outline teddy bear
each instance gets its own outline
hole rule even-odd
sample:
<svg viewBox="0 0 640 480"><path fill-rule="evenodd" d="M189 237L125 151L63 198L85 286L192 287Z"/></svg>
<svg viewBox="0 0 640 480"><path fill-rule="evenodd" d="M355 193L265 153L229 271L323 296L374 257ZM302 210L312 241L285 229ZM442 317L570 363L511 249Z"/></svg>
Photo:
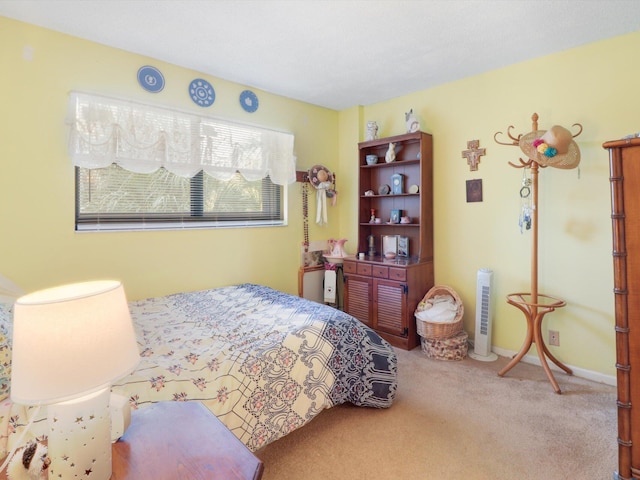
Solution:
<svg viewBox="0 0 640 480"><path fill-rule="evenodd" d="M47 480L48 476L47 470L51 462L48 453L46 445L36 441L31 441L16 450L7 468L7 478L10 480Z"/></svg>

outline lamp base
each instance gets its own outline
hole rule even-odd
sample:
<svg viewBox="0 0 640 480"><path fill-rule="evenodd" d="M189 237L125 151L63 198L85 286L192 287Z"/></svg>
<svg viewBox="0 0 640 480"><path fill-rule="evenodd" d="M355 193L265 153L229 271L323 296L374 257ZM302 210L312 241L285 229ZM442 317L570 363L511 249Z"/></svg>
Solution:
<svg viewBox="0 0 640 480"><path fill-rule="evenodd" d="M48 405L48 414L49 431L48 440L48 452L51 462L49 469L50 478L59 478L68 479L89 477L93 480L109 480L112 474L111 427L109 403L110 395L110 387L74 400Z"/></svg>

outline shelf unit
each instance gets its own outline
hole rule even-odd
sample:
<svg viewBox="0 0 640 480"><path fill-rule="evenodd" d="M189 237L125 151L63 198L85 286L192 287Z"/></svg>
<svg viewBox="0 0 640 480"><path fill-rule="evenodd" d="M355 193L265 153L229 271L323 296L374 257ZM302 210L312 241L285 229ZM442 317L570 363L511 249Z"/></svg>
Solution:
<svg viewBox="0 0 640 480"><path fill-rule="evenodd" d="M381 239L383 235L400 235L407 236L409 240L409 256L421 261L433 260L432 162L432 136L423 132L417 132L359 143L359 205L358 252L369 253L368 236L374 235L376 242L376 250L379 254L382 248ZM404 187L402 194L380 194L380 188L385 185L393 187L391 177L395 174L402 175ZM388 224L393 209L401 210L402 215L411 217L411 224ZM385 155L390 142L395 144L396 160L389 163L385 162ZM366 160L367 155L377 155L378 163L374 165L367 165ZM378 224L370 222L372 208L382 223ZM420 190L416 193L408 193L413 184ZM373 191L374 195L366 195L366 191Z"/></svg>
<svg viewBox="0 0 640 480"><path fill-rule="evenodd" d="M365 254L364 259L350 259L344 261L345 287L345 310L374 329L394 346L410 349L420 344L416 329L414 313L418 303L434 283L433 264L433 197L432 193L433 157L433 143L431 134L416 132L359 143L358 251ZM383 241L384 236L392 237L405 237L408 241L407 255L390 259L384 258ZM410 223L390 223L392 210L400 210L400 216L410 216ZM384 158L391 142L395 144L395 161L387 163ZM403 187L401 191L393 193L394 186L391 178L400 174ZM368 166L366 159L368 155L378 156L378 163ZM381 223L371 222L372 209ZM375 253L370 255L370 241L372 237ZM388 186L391 193L384 193L383 186Z"/></svg>

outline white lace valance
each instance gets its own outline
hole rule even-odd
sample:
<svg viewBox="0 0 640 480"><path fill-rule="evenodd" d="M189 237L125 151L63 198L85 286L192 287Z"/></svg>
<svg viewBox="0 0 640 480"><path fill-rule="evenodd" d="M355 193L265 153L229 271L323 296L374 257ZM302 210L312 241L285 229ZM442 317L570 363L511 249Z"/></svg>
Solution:
<svg viewBox="0 0 640 480"><path fill-rule="evenodd" d="M128 170L138 173L151 173L162 167L179 176L190 177L202 170L219 180L228 180L238 171L248 180L257 180L269 176L274 183L284 185L295 182L294 138L293 134L207 117L176 110L90 94L71 92L67 120L71 127L68 150L74 166L88 168L103 168L115 163Z"/></svg>

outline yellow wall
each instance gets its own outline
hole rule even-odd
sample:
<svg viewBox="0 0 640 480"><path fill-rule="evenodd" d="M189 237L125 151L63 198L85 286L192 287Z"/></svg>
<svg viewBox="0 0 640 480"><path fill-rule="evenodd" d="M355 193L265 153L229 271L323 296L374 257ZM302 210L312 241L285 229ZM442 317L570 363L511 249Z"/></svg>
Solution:
<svg viewBox="0 0 640 480"><path fill-rule="evenodd" d="M576 122L585 129L576 139L582 154L580 168L575 170L543 169L540 175L539 234L539 287L541 293L557 296L567 301L567 306L547 316L542 327L560 331L560 347L550 347L553 354L569 365L608 376L615 376L615 355L612 256L608 154L602 147L602 142L640 131L640 97L636 94L640 65L633 60L640 48L640 33L633 33L494 71L363 108L359 137L364 138L364 125L368 119L378 121L382 137L405 132L404 113L412 107L421 122L421 129L434 135L435 270L437 283L451 285L465 302L465 330L474 336L476 274L480 267L494 270L496 308L494 321L493 342L499 351L513 353L519 349L525 334L524 316L504 299L509 292L530 292L531 232L520 233L518 223L522 170L507 165L523 156L518 147L502 146L494 141L495 132L502 132L498 140L509 141L506 135L510 124L514 135L531 132L531 115L537 111L541 130L558 123L569 128ZM472 172L461 154L469 141L477 139L486 151L476 172ZM470 179L482 179L484 200L480 203L466 203L465 182ZM355 165L342 161L341 177L357 176ZM355 222L351 222L343 236L355 236Z"/></svg>
<svg viewBox="0 0 640 480"><path fill-rule="evenodd" d="M67 128L64 122L69 91L76 90L100 93L183 109L259 125L294 133L298 170L306 170L318 162L336 170L338 164L338 112L255 90L261 103L257 112L250 114L241 109L238 99L245 86L210 77L179 67L0 17L0 166L0 214L2 233L0 240L0 272L28 291L64 283L99 278L122 279L130 299L245 282L263 283L296 295L301 243L303 239L301 185L288 186L288 226L277 228L233 229L186 231L116 233L74 233L74 173L66 151ZM195 77L208 79L216 90L216 100L211 107L204 109L193 104L188 95L188 85ZM166 83L164 90L155 94L144 91L137 83L136 71L147 63L156 66L163 73ZM337 236L339 221L338 207L329 209L329 227L318 227L310 220L311 240L319 240ZM33 50L33 60L24 59L25 48ZM315 213L315 201L312 197L311 210Z"/></svg>
<svg viewBox="0 0 640 480"><path fill-rule="evenodd" d="M216 88L216 102L206 113L295 133L299 171L320 162L337 172L338 206L329 209L329 227L318 227L310 220L311 240L348 237L347 251L353 253L356 244L357 142L363 139L366 120L377 120L381 136L404 133L404 112L413 107L424 130L434 135L435 262L436 282L454 287L465 303L465 330L474 335L476 271L481 267L494 270L496 308L493 342L499 352L517 351L526 332L522 314L503 300L508 293L530 290L531 232L520 233L518 222L522 171L507 166L521 156L518 148L499 145L493 140L496 132L528 133L533 112L538 112L540 126L583 124L584 130L577 140L583 154L580 169L565 171L547 168L540 175L539 291L566 299L568 305L550 315L545 323L560 332L561 347L550 347L559 359L582 370L613 379L615 372L612 259L608 159L601 143L640 130L637 113L640 106L635 83L640 67L632 61L640 47L640 32L537 59L377 104L335 112L257 90L261 107L252 115L240 109L237 98L246 87L151 59L0 17L0 168L0 272L29 290L67 282L106 277L122 278L131 299L243 282L263 283L296 294L299 249L303 234L300 184L288 187L289 226L280 228L118 233L75 233L73 227L74 203L73 170L66 153L67 130L64 121L68 91L81 89L201 112L188 98L187 86L194 77L206 77ZM163 92L153 95L138 87L136 69L148 63L161 69L167 82ZM461 154L471 139L487 150L477 172L471 172ZM466 203L465 180L479 178L483 180L484 202ZM25 47L33 48L33 60L22 58Z"/></svg>

